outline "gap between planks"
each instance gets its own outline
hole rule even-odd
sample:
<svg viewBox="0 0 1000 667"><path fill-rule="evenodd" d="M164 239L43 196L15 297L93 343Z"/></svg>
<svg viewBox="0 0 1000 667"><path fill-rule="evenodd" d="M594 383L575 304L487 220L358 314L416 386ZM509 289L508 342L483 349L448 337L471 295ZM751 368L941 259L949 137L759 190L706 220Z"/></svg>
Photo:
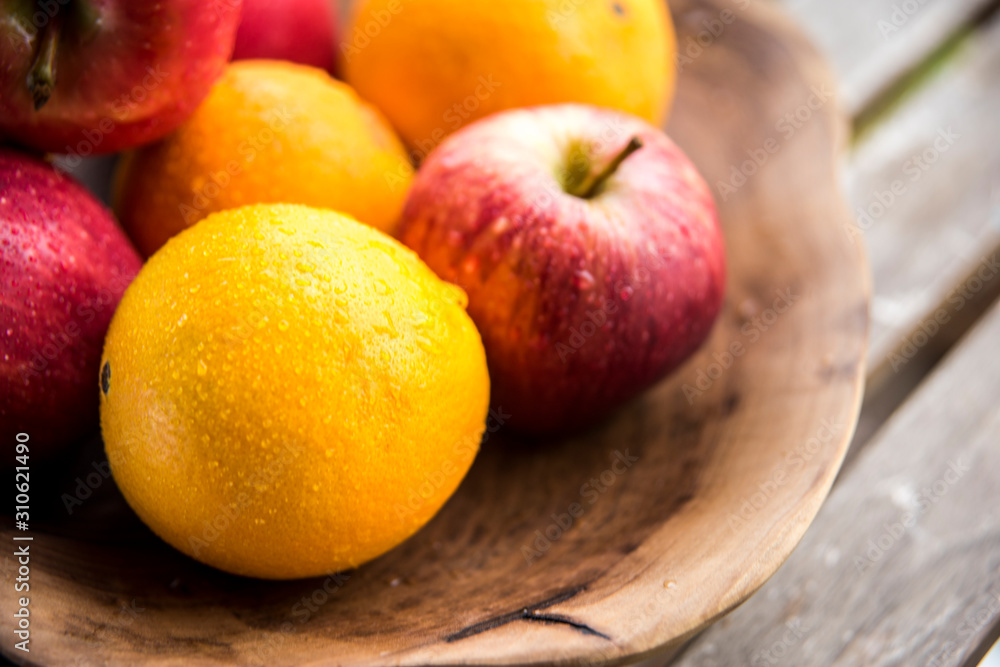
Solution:
<svg viewBox="0 0 1000 667"><path fill-rule="evenodd" d="M968 41L967 47L911 96L910 102L855 147L850 173L854 214L859 217L859 233L868 243L875 284L868 385L856 436L841 472L842 477L873 433L1000 295L1000 276L982 280L977 274L1000 256L1000 140L994 118L996 108L1000 108L1000 19L995 12ZM955 128L960 137L912 184L904 174L914 156L932 148L939 128ZM904 183L908 190L885 207L877 200L891 191L894 182ZM870 215L885 209L885 214L876 219Z"/></svg>

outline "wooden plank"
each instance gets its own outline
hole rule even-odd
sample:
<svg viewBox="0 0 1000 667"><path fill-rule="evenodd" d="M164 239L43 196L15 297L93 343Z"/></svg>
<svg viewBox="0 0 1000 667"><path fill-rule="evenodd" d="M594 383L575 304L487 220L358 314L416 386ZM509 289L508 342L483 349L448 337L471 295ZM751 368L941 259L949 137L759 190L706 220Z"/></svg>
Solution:
<svg viewBox="0 0 1000 667"><path fill-rule="evenodd" d="M875 129L855 149L846 182L859 228L849 233L863 237L869 250L875 289L869 359L874 386L905 369L922 347L947 341L947 330L983 301L1000 292L1000 280L995 265L1000 247L1000 125L996 121L996 111L1000 106L1000 18L994 17L971 38L969 45L905 106Z"/></svg>
<svg viewBox="0 0 1000 667"><path fill-rule="evenodd" d="M796 552L759 593L721 622L693 641L673 664L682 667L743 664L886 665L962 665L966 659L983 655L1000 626L1000 505L995 501L1000 473L1000 413L995 406L1000 390L1000 357L994 350L1000 333L1000 308L998 304L928 379L860 457L850 475L836 487Z"/></svg>
<svg viewBox="0 0 1000 667"><path fill-rule="evenodd" d="M845 0L837 2L826 0L781 0L789 12L801 23L820 49L832 61L841 81L841 97L850 115L855 116L897 80L929 56L950 36L990 6L996 4L996 0Z"/></svg>

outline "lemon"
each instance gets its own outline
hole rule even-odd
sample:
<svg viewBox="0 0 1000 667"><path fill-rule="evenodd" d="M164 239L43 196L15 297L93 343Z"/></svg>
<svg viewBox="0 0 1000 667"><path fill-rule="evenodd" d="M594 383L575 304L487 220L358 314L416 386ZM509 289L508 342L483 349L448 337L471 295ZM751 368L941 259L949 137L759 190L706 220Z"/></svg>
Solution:
<svg viewBox="0 0 1000 667"><path fill-rule="evenodd" d="M428 521L456 489L476 455L488 408L489 382L482 341L466 311L463 290L438 279L412 252L382 233L340 214L299 205L255 205L216 213L172 239L148 261L125 294L110 326L102 359L101 423L112 474L129 504L154 532L178 549L207 564L237 574L277 580L314 576L360 565L399 544Z"/></svg>

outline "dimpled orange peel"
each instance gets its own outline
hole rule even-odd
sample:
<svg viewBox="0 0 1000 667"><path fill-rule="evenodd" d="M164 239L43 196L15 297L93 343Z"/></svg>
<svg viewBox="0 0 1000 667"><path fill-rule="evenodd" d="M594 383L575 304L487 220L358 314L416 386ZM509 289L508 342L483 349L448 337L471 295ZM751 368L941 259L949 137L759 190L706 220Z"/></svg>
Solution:
<svg viewBox="0 0 1000 667"><path fill-rule="evenodd" d="M518 107L574 102L623 110L660 126L674 96L676 39L665 1L658 0L356 0L340 47L346 80L387 115L416 158L421 159L448 134L491 113Z"/></svg>
<svg viewBox="0 0 1000 667"><path fill-rule="evenodd" d="M437 278L412 252L384 234L337 213L295 205L256 205L214 214L171 240L149 260L125 294L110 326L101 363L101 425L112 473L127 501L150 529L175 547L201 561L231 573L269 579L310 577L357 566L396 546L423 526L452 494L474 460L485 423L490 392L482 340L465 311L465 292Z"/></svg>
<svg viewBox="0 0 1000 667"><path fill-rule="evenodd" d="M324 70L280 61L248 60L231 63L206 99L182 126L162 140L125 155L117 170L113 206L125 230L143 255L148 257L170 237L214 212L256 203L296 203L341 211L390 234L398 221L413 171L400 141L380 111L362 101L348 84L332 79Z"/></svg>

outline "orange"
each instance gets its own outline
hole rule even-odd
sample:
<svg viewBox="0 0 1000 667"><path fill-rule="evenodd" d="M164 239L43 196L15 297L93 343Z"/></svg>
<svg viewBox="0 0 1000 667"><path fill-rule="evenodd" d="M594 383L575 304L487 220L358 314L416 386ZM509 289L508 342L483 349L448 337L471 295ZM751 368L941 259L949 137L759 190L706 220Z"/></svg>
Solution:
<svg viewBox="0 0 1000 667"><path fill-rule="evenodd" d="M251 60L231 64L212 91L187 122L163 140L127 155L118 170L114 206L121 222L140 251L148 257L170 237L213 212L255 203L297 203L342 211L381 230L391 233L398 219L413 171L397 137L380 113L360 100L349 86L335 80L322 70L279 61Z"/></svg>
<svg viewBox="0 0 1000 667"><path fill-rule="evenodd" d="M102 361L101 423L111 470L126 500L151 529L176 548L208 564L236 574L277 579L307 577L358 566L397 545L424 525L453 493L473 461L484 429L490 393L482 340L465 311L465 292L437 278L415 255L392 238L337 213L293 205L258 205L214 214L171 240L149 260L126 292L111 322Z"/></svg>
<svg viewBox="0 0 1000 667"><path fill-rule="evenodd" d="M664 119L673 94L676 38L663 0L357 0L341 48L347 81L385 113L419 160L453 130L496 111L525 106L567 102L577 102L621 109L659 125Z"/></svg>

